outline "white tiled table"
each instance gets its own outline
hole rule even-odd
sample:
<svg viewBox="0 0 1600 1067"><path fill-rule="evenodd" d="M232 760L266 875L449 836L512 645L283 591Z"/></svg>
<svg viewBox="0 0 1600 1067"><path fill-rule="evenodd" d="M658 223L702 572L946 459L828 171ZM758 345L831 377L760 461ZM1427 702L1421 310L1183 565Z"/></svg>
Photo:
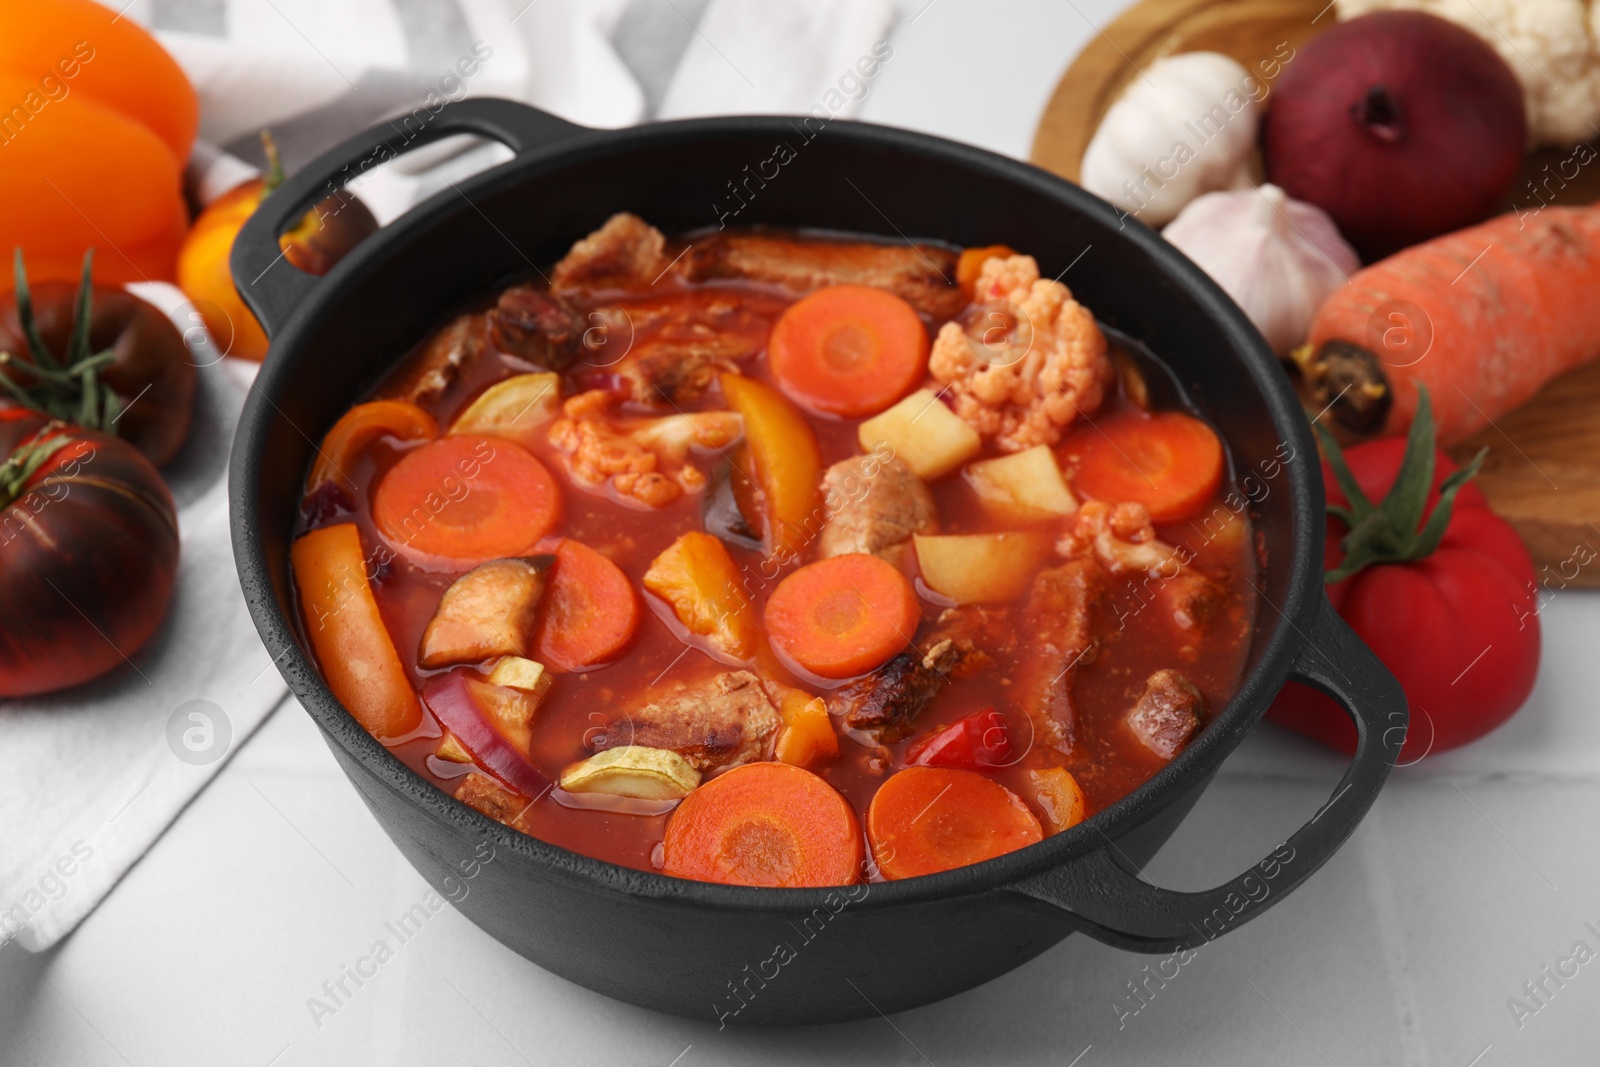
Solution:
<svg viewBox="0 0 1600 1067"><path fill-rule="evenodd" d="M1600 869L1600 705L1591 672L1600 631L1600 601L1591 594L1560 594L1546 610L1544 667L1531 705L1493 738L1398 773L1345 850L1280 907L1202 950L1139 1014L1120 1018L1117 1006L1148 960L1077 938L976 992L890 1019L790 1032L725 1031L616 1004L545 973L498 945L446 906L335 1014L314 1022L306 1003L428 891L362 807L305 715L292 703L280 709L72 937L44 956L0 949L0 1065L264 1066L268 1065L611 1064L875 1063L1114 1064L1563 1065L1600 1063L1600 960L1586 966L1518 1029L1506 1002L1583 940L1600 952ZM934 0L912 0L893 37L895 56L872 86L862 117L927 130L1024 157L1038 116L1064 64L1118 5L1106 2ZM1148 875L1175 888L1203 889L1256 860L1316 810L1343 769L1338 758L1266 727L1234 756Z"/></svg>

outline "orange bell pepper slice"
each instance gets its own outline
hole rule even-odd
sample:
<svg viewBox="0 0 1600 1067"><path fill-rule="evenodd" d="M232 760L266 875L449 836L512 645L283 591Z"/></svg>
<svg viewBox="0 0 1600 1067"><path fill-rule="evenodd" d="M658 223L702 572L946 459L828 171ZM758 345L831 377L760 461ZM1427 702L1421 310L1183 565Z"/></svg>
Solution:
<svg viewBox="0 0 1600 1067"><path fill-rule="evenodd" d="M380 437L388 436L403 441L424 441L438 437L438 424L433 416L415 404L404 400L378 400L358 405L347 411L329 431L323 440L308 480L307 494L336 479L347 489L353 488L347 472L358 455Z"/></svg>
<svg viewBox="0 0 1600 1067"><path fill-rule="evenodd" d="M800 412L772 386L736 373L724 372L719 379L729 406L743 417L746 446L742 453L748 456L751 469L746 471L758 490L760 515L746 517L758 521L768 555L795 556L816 535L826 517L820 506L821 457L816 437Z"/></svg>

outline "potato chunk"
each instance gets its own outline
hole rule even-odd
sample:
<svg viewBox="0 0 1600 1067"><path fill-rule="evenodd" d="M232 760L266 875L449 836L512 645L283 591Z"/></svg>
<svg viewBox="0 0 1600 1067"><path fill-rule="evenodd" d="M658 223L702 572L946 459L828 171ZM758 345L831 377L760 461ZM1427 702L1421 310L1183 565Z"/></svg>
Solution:
<svg viewBox="0 0 1600 1067"><path fill-rule="evenodd" d="M914 541L923 580L929 588L959 604L1003 602L1016 598L1028 585L1040 565L1051 552L1051 538L1042 531L1013 531L1000 533L928 536L916 535Z"/></svg>
<svg viewBox="0 0 1600 1067"><path fill-rule="evenodd" d="M672 607L675 617L691 633L705 638L713 650L732 661L745 662L755 655L758 638L758 618L743 588L740 572L720 539L708 533L693 531L681 535L653 561L643 580L645 587Z"/></svg>
<svg viewBox="0 0 1600 1067"><path fill-rule="evenodd" d="M861 423L858 430L859 444L868 453L887 448L925 481L940 477L978 454L981 449L981 440L977 432L953 412L933 393L925 389L919 389L882 413Z"/></svg>
<svg viewBox="0 0 1600 1067"><path fill-rule="evenodd" d="M1068 487L1052 451L1046 445L1038 445L1017 453L973 463L965 469L965 478L988 513L1003 521L1021 523L1041 522L1078 511L1078 502Z"/></svg>
<svg viewBox="0 0 1600 1067"><path fill-rule="evenodd" d="M700 782L701 773L677 753L671 750L629 745L605 750L568 768L560 777L560 787L568 792L587 792L649 800L679 799L691 792Z"/></svg>
<svg viewBox="0 0 1600 1067"><path fill-rule="evenodd" d="M545 588L545 575L554 559L550 556L495 560L481 565L456 580L445 592L423 635L419 657L420 666L431 669L459 663L475 663L498 656L523 656L532 647L537 610Z"/></svg>
<svg viewBox="0 0 1600 1067"><path fill-rule="evenodd" d="M537 430L559 413L561 402L560 375L542 372L516 375L496 383L477 397L450 425L447 434L471 434L505 438L526 444L537 436Z"/></svg>

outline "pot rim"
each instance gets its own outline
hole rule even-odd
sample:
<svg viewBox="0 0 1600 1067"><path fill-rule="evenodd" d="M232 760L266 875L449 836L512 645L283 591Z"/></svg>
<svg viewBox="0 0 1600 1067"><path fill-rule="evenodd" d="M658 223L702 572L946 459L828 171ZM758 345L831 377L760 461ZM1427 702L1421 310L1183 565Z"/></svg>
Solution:
<svg viewBox="0 0 1600 1067"><path fill-rule="evenodd" d="M404 795L427 816L503 848L520 863L607 895L750 912L808 912L845 887L781 888L733 886L680 879L623 866L544 842L490 819L423 779L362 728L331 692L302 647L286 614L279 610L257 526L255 494L264 456L264 427L277 409L273 401L301 372L278 353L294 350L338 305L343 290L420 231L441 223L478 198L574 163L649 147L730 135L790 135L801 116L732 116L656 122L611 131L574 127L572 136L528 151L433 195L364 240L302 299L273 342L244 406L229 462L230 519L236 568L257 631L292 692L324 733L379 784ZM1070 182L1022 161L925 133L835 118L820 135L848 146L883 147L990 174L1040 193L1087 217L1102 211L1120 230L1112 239L1130 241L1211 318L1237 353L1238 369L1264 399L1261 412L1295 453L1285 462L1292 520L1285 604L1275 605L1257 585L1258 600L1276 613L1256 665L1243 677L1233 697L1184 751L1138 788L1083 822L1026 848L983 862L911 879L857 884L871 887L852 908L886 908L995 892L1095 851L1144 823L1209 777L1262 717L1306 642L1304 634L1322 599L1321 567L1324 525L1313 513L1322 489L1314 442L1297 397L1264 340L1242 311L1198 266L1144 224Z"/></svg>

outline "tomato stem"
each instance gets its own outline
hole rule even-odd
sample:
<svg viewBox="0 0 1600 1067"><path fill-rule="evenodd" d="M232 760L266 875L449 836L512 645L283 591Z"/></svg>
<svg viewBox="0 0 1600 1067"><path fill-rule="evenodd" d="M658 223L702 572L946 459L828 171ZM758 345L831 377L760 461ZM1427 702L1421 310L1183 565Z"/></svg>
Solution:
<svg viewBox="0 0 1600 1067"><path fill-rule="evenodd" d="M63 357L59 357L50 350L39 331L21 248L14 256L15 297L19 324L29 352L27 359L10 352L0 351L0 367L15 370L15 376L0 368L0 385L22 406L57 419L113 434L123 406L121 398L100 379L100 371L116 361L112 349L93 354L91 338L93 249L85 253L79 287L75 298L73 327Z"/></svg>
<svg viewBox="0 0 1600 1067"><path fill-rule="evenodd" d="M283 184L287 178L275 140L269 130L263 129L260 134L263 151L267 161L268 167L263 183L262 195L263 199Z"/></svg>
<svg viewBox="0 0 1600 1067"><path fill-rule="evenodd" d="M1328 512L1341 520L1349 531L1340 544L1346 556L1339 566L1324 574L1329 585L1349 577L1371 564L1414 561L1426 557L1438 547L1449 524L1458 490L1478 473L1488 448L1481 449L1468 464L1452 473L1441 482L1437 502L1428 513L1437 455L1430 397L1425 385L1418 384L1419 398L1400 468L1385 498L1375 506L1361 490L1334 436L1315 422L1313 428L1349 506L1328 505Z"/></svg>
<svg viewBox="0 0 1600 1067"><path fill-rule="evenodd" d="M71 443L73 439L67 435L55 433L64 427L60 421L52 420L33 435L29 441L16 448L0 467L0 508L7 507L21 496L28 482L53 455Z"/></svg>

